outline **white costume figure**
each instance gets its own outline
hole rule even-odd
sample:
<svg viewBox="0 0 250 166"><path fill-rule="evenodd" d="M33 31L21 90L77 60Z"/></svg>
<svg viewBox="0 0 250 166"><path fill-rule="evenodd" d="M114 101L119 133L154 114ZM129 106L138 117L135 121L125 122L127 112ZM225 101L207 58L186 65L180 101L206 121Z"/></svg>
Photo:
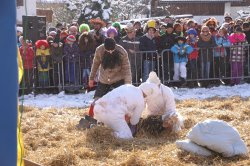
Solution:
<svg viewBox="0 0 250 166"><path fill-rule="evenodd" d="M183 121L181 116L176 112L176 108L174 95L171 89L168 87L162 84L160 80L157 76L155 72L150 72L149 77L146 82L141 84L140 88L146 87L152 90L153 91L152 95L146 97L146 112L148 116L153 115L162 115L163 125L163 127L167 128L171 128L172 131L177 132L180 130L183 125Z"/></svg>
<svg viewBox="0 0 250 166"><path fill-rule="evenodd" d="M128 84L119 87L113 90L102 97L95 102L94 113L94 117L98 122L102 122L105 125L113 129L114 133L115 136L119 138L125 139L129 139L133 138L131 131L125 119L125 115L129 117L130 119L130 123L131 125L135 125L138 123L142 113L145 107L144 95L149 92L145 92L138 87Z"/></svg>

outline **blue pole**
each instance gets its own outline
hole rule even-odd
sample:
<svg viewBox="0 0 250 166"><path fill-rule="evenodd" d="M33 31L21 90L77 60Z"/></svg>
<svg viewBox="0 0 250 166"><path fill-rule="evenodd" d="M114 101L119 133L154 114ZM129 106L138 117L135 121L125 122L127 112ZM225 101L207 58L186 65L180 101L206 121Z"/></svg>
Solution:
<svg viewBox="0 0 250 166"><path fill-rule="evenodd" d="M1 112L0 119L0 165L5 166L15 166L17 163L17 108L18 86L17 61L17 55L16 32L15 28L16 22L16 0L1 0L0 11L0 17L1 15L0 24L0 28L1 36L3 37L0 41L0 51L1 49L0 58L0 79L1 77L0 86L1 90L0 95L0 108Z"/></svg>

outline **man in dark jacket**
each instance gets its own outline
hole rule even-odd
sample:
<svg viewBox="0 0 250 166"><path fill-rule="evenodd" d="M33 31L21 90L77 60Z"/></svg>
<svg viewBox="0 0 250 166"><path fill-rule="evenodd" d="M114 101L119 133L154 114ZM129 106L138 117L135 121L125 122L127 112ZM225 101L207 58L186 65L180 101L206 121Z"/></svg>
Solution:
<svg viewBox="0 0 250 166"><path fill-rule="evenodd" d="M140 55L135 52L138 52L139 50L139 38L136 37L136 32L132 24L128 24L126 28L125 29L127 35L125 36L121 39L119 44L128 52L128 56L130 61L131 70L132 74L132 81L134 84L138 84L140 80L141 76L141 60L142 60Z"/></svg>
<svg viewBox="0 0 250 166"><path fill-rule="evenodd" d="M163 78L163 82L167 81L168 80L173 77L173 66L174 62L173 61L173 57L172 53L169 49L175 44L175 40L176 36L177 35L173 34L173 24L169 23L165 25L166 31L166 33L161 36L161 51L163 51L164 49L162 60L163 66L163 71L162 76L164 76Z"/></svg>
<svg viewBox="0 0 250 166"><path fill-rule="evenodd" d="M144 51L146 53L143 53L143 81L146 81L147 77L148 78L150 71L154 71L156 70L157 58L157 52L156 54L157 48L155 39L155 35L154 37L156 30L155 25L155 21L153 20L149 20L147 23L146 27L147 33L140 38L139 40L140 42L139 47L140 51Z"/></svg>

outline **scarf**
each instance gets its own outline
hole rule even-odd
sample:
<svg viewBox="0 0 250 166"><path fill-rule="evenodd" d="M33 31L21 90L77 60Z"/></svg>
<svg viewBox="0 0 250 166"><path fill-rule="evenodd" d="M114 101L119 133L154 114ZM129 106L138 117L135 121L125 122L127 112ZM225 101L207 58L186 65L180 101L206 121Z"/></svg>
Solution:
<svg viewBox="0 0 250 166"><path fill-rule="evenodd" d="M205 36L202 32L200 35L200 36L202 40L208 42L211 38L212 37L211 33L207 33L209 34Z"/></svg>

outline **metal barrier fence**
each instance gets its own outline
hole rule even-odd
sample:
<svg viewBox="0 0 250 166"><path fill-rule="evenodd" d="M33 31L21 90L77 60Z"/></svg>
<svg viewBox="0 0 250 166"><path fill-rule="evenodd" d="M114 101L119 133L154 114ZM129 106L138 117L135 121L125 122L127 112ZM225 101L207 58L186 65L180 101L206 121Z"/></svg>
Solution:
<svg viewBox="0 0 250 166"><path fill-rule="evenodd" d="M130 54L129 58L131 65L133 85L138 85L147 79L150 71L155 71L163 83L171 86L181 81L181 78L174 78L176 75L180 76L182 71L186 72L186 82L196 82L200 81L207 82L224 80L232 83L233 79L235 84L237 84L243 81L250 79L250 45L243 45L239 46L234 46L223 48L222 47L197 49L198 58L189 59L187 63L183 65L175 64L174 61L173 54L169 49L163 50L160 54L156 51L141 51ZM24 77L20 86L20 89L24 89L28 93L35 91L39 93L39 91L50 91L55 90L56 92L64 90L72 92L76 92L88 86L88 78L90 73L93 56L61 56L55 58L52 56L42 57L35 56L32 62L31 60L23 59L24 63ZM27 63L32 63L31 65L27 65Z"/></svg>

